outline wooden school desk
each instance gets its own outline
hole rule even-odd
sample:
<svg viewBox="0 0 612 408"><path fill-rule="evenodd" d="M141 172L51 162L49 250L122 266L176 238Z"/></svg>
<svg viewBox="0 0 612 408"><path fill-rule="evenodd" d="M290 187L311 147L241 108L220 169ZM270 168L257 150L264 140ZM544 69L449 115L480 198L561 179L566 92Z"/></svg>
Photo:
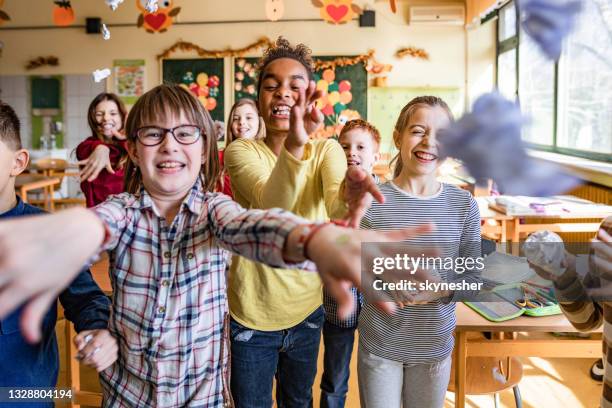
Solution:
<svg viewBox="0 0 612 408"><path fill-rule="evenodd" d="M534 339L516 339L488 340L483 338L473 339L468 339L468 332L538 332L542 333L551 332L573 332L577 331L563 315L540 317L533 317L523 316L500 323L490 322L462 303L458 303L456 311L457 321L455 332L456 337L454 370L455 380L455 408L465 408L466 375L467 357L520 357L594 358L594 360L602 357L602 339L560 339L556 338ZM600 328L597 332L602 333Z"/></svg>

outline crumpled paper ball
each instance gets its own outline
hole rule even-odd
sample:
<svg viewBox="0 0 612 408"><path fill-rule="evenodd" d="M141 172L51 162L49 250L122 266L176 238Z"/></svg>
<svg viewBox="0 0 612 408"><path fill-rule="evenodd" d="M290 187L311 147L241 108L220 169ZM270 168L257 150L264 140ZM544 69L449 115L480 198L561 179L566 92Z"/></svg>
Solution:
<svg viewBox="0 0 612 408"><path fill-rule="evenodd" d="M544 230L531 233L523 245L523 252L529 263L540 268L554 276L558 276L565 271L565 265L563 265L565 258L565 247L563 241L559 235L550 231Z"/></svg>
<svg viewBox="0 0 612 408"><path fill-rule="evenodd" d="M582 10L582 0L517 0L517 6L520 13L522 26L525 31L540 47L546 56L553 60L558 60L561 54L563 40L570 33L574 27L577 15Z"/></svg>
<svg viewBox="0 0 612 408"><path fill-rule="evenodd" d="M517 104L506 99L497 92L482 95L476 101L471 112L466 114L452 125L449 129L441 132L439 137L441 157L451 157L461 160L468 170L471 176L478 180L494 179L503 194L513 195L546 196L563 193L579 184L579 179L570 175L554 164L536 160L529 157L521 139L521 128L528 121L522 114Z"/></svg>

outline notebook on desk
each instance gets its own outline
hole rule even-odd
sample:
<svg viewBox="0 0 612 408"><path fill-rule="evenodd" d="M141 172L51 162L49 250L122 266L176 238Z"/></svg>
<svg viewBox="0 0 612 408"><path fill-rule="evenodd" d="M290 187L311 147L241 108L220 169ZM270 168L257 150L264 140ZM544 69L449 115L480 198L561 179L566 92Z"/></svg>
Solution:
<svg viewBox="0 0 612 408"><path fill-rule="evenodd" d="M597 216L608 213L612 215L612 206L594 203L590 201L573 196L567 195L562 196L544 197L514 196L508 196L488 197L487 200L489 208L507 215L514 216L536 216L540 215L547 216L586 216L593 215Z"/></svg>

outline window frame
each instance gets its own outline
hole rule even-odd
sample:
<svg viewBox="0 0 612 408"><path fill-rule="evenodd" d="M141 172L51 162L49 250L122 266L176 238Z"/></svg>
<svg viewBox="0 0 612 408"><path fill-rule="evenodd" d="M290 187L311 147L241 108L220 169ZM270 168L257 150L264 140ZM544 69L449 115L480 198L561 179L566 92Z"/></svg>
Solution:
<svg viewBox="0 0 612 408"><path fill-rule="evenodd" d="M601 153L562 147L558 147L559 115L559 94L560 90L559 77L559 61L554 63L554 86L553 109L553 137L551 145L534 143L525 141L526 146L531 149L587 159L603 162L612 162L612 154ZM521 98L520 93L520 53L519 49L521 42L521 33L519 16L517 15L515 20L516 26L515 31L515 35L500 42L500 19L501 13L510 7L516 14L515 0L509 0L501 6L489 16L485 17L482 21L484 22L496 17L496 72L495 79L496 87L499 88L499 59L501 55L512 50L516 50L515 74L516 88L514 93L516 100L520 103Z"/></svg>

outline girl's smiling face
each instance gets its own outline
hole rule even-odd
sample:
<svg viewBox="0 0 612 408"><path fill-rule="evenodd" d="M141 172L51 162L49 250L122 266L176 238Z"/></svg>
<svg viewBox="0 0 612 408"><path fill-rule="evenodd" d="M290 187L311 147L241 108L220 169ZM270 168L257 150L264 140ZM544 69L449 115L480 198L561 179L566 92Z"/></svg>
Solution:
<svg viewBox="0 0 612 408"><path fill-rule="evenodd" d="M231 131L236 139L241 138L252 139L257 135L259 128L259 115L253 107L248 104L237 106L234 110L231 120Z"/></svg>
<svg viewBox="0 0 612 408"><path fill-rule="evenodd" d="M118 134L123 127L123 118L117 104L112 100L103 100L95 107L95 119L98 125L98 131L105 137L109 139Z"/></svg>
<svg viewBox="0 0 612 408"><path fill-rule="evenodd" d="M145 146L138 140L134 140L129 143L128 148L131 158L139 169L142 176L142 181L145 188L154 198L173 199L180 201L187 195L199 176L204 159L203 138L208 137L200 129L201 135L195 143L187 145L179 143L169 132L165 133L161 143L155 146ZM167 129L171 129L185 125L192 125L183 113L178 117L174 115L166 115L166 118L146 125Z"/></svg>
<svg viewBox="0 0 612 408"><path fill-rule="evenodd" d="M298 98L300 90L306 90L309 83L309 76L307 70L299 61L289 58L280 58L273 61L266 66L262 75L262 81L259 92L259 107L260 113L264 120L267 130L282 132L288 132L289 128L289 120L291 108L295 103Z"/></svg>
<svg viewBox="0 0 612 408"><path fill-rule="evenodd" d="M394 131L394 139L396 146L400 151L400 156L403 166L403 171L407 171L411 175L416 176L431 175L435 176L435 171L439 165L438 152L438 143L437 138L440 131L448 128L451 120L447 112L441 106L422 106L415 111L411 116L406 126L401 133Z"/></svg>

